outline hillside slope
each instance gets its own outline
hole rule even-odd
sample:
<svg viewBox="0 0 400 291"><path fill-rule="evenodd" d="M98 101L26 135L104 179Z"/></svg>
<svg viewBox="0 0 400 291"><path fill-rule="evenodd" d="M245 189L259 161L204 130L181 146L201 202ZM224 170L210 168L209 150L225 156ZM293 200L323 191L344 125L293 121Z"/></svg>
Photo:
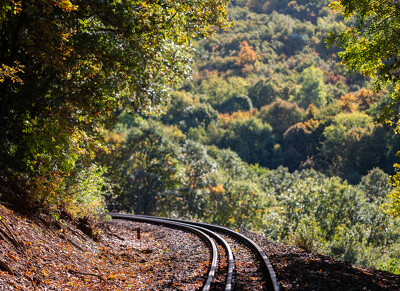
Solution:
<svg viewBox="0 0 400 291"><path fill-rule="evenodd" d="M22 216L1 205L0 210L0 290L172 290L192 290L200 288L205 271L202 265L197 265L204 250L196 239L179 231L142 224L119 221L104 222L98 241L92 239L67 220L62 219L55 221L52 217L44 215L29 217ZM243 230L244 233L259 243L268 255L276 271L280 286L285 290L299 290L303 289L322 290L381 290L398 290L400 286L400 276L386 272L365 268L359 268L326 256L271 242L256 234ZM138 226L142 231L140 240L136 238Z"/></svg>
<svg viewBox="0 0 400 291"><path fill-rule="evenodd" d="M187 291L199 288L204 279L201 275L206 273L203 265L196 266L200 258L196 255L201 248L197 239L175 230L158 229L150 226L141 228L143 232L139 241L137 237L136 227L131 224L112 222L103 224L103 229L98 235L99 241L95 241L67 220L62 219L55 221L52 217L44 215L28 218L15 213L1 204L0 209L0 290L148 290L149 286L153 290L172 290L181 285L182 278L190 278L183 285ZM178 260L168 250L183 246L185 250ZM167 235L171 238L158 243L154 243L158 239ZM171 274L165 276L164 271L170 270ZM184 261L188 261L192 268L188 268Z"/></svg>

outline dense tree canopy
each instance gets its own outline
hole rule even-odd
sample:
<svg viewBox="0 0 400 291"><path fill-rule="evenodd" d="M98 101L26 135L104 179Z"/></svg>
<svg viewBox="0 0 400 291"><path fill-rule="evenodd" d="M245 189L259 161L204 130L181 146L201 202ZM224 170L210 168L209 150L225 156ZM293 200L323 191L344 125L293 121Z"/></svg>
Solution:
<svg viewBox="0 0 400 291"><path fill-rule="evenodd" d="M120 123L106 135L115 144L113 171L107 175L115 184L117 209L174 217L197 219L233 227L245 227L262 232L274 240L288 242L302 248L321 252L358 264L399 272L399 219L392 219L384 209L389 202L387 196L393 189L387 182L393 167L395 149L400 147L400 138L392 134L388 126L376 124L377 117L390 100L390 86L379 93L372 92L373 83L370 78L353 72L341 64L336 45L327 50L324 40L329 30L344 31L346 26L356 23L354 17L347 20L327 6L330 0L237 0L231 2L229 12L236 25L209 38L196 40L196 47L193 80L184 82L172 95L172 102L165 107L165 115L129 118L125 112L119 115ZM122 158L125 150L129 155L127 161Z"/></svg>
<svg viewBox="0 0 400 291"><path fill-rule="evenodd" d="M394 89L391 102L384 109L380 119L396 126L396 132L398 133L400 129L398 110L400 106L400 79L399 70L400 66L399 51L400 17L400 7L398 1L375 1L369 0L360 2L351 0L341 0L330 3L332 7L337 10L342 10L342 14L347 18L354 17L354 24L342 32L333 31L327 41L334 42L346 48L338 54L342 57L342 63L354 70L358 70L362 73L367 76L375 77L375 87L378 91L389 82L394 84ZM398 216L400 213L400 175L397 173L393 178L393 184L398 188L397 192L392 195L393 207L393 213ZM394 164L396 169L400 168L400 164Z"/></svg>
<svg viewBox="0 0 400 291"><path fill-rule="evenodd" d="M226 13L227 1L221 0L188 1L102 0L80 1L27 0L19 1L7 0L0 3L0 136L0 157L1 169L18 174L23 173L37 189L52 184L55 192L77 168L77 163L88 167L95 151L101 148L99 141L102 129L113 121L116 110L128 107L132 112L158 110L160 105L166 101L171 87L190 74L190 58L192 38L208 37L218 27L224 28L229 24Z"/></svg>
<svg viewBox="0 0 400 291"><path fill-rule="evenodd" d="M391 134L388 127L374 123L385 105L388 120L396 121L397 95L390 96L396 86L383 87L381 93L372 92L373 83L369 77L376 73L379 86L387 80L397 82L397 4L393 1L363 1L345 0L334 2L333 7L344 6L346 19L328 7L328 0L232 0L228 11L237 24L226 31L218 29L229 26L226 0L196 0L182 1L158 0L3 0L0 6L0 190L5 181L19 182L31 192L30 200L40 207L45 206L56 215L67 214L81 218L104 210L104 193L110 209L203 220L232 227L245 227L262 232L277 241L287 241L305 249L318 251L356 263L399 272L399 219L389 219L389 213L382 211L390 201L386 196L393 190L387 183L400 138ZM354 69L361 65L363 74L354 74L339 62L337 46L326 48L324 40L331 29L338 30L329 37L347 46L342 59ZM190 74L193 56L193 78L176 85ZM164 107L170 91L173 100ZM164 115L150 115L164 110ZM371 61L362 68L369 56Z"/></svg>

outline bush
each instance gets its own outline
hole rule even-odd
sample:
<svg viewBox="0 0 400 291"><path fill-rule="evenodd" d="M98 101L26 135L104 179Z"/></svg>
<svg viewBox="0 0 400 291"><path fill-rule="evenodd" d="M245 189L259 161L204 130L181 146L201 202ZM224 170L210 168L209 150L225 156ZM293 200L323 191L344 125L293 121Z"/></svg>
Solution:
<svg viewBox="0 0 400 291"><path fill-rule="evenodd" d="M65 214L73 219L79 219L90 218L95 220L99 215L105 211L105 203L103 194L108 192L110 188L110 184L106 180L103 175L105 170L104 168L92 163L89 167L79 166L74 169L69 176L55 175L51 180L44 176L39 177L32 186L32 193L31 202L40 205L49 211L55 218L59 218L61 214Z"/></svg>
<svg viewBox="0 0 400 291"><path fill-rule="evenodd" d="M247 96L242 94L234 94L234 95L221 104L219 108L219 111L223 113L232 113L240 110L241 111L247 111L252 109L253 107L251 99Z"/></svg>
<svg viewBox="0 0 400 291"><path fill-rule="evenodd" d="M320 250L321 243L322 239L319 236L321 230L318 226L316 221L313 219L307 217L302 219L301 219L294 234L292 238L295 246L308 251L315 251Z"/></svg>
<svg viewBox="0 0 400 291"><path fill-rule="evenodd" d="M297 104L282 100L278 99L270 105L262 107L260 111L260 118L272 126L273 130L281 135L293 125L297 123L302 121L304 117L304 110L298 107Z"/></svg>

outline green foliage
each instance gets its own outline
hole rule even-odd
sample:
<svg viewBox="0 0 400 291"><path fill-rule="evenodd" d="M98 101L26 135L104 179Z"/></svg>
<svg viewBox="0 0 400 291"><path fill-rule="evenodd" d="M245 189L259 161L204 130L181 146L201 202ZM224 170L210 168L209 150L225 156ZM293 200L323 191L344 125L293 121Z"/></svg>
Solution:
<svg viewBox="0 0 400 291"><path fill-rule="evenodd" d="M202 144L206 144L207 142L207 135L206 131L203 126L199 126L197 127L190 127L188 132L187 134L187 138L191 140L195 141Z"/></svg>
<svg viewBox="0 0 400 291"><path fill-rule="evenodd" d="M284 100L278 99L270 105L261 108L259 116L264 121L271 125L274 131L282 135L289 127L303 120L304 111L295 104Z"/></svg>
<svg viewBox="0 0 400 291"><path fill-rule="evenodd" d="M341 66L335 55L338 48L326 48L323 41L329 28L344 29L345 25L340 14L334 13L326 7L327 1L252 1L233 1L229 12L237 24L229 30L197 42L195 58L196 74L176 92L161 119L162 123L152 123L152 127L163 130L162 136L169 146L146 146L157 155L170 154L174 161L173 183L162 182L162 188L157 180L136 180L135 188L120 182L120 193L129 193L133 198L148 192L149 197L155 196L149 189L155 189L158 198L152 201L152 212L160 215L191 218L234 227L245 227L262 232L275 240L289 242L304 249L321 252L353 263L389 269L398 257L399 220L392 219L385 210L392 187L385 185L393 159L388 158L400 141L391 136L387 128L374 123L381 107L388 103L391 88L384 94L372 94L367 90L373 86L368 79L359 74L351 75L349 70ZM151 121L131 120L122 114L124 125L117 125L117 135L110 133L110 137L124 148L124 134L148 128ZM118 209L133 210L128 201L120 199ZM142 140L130 146L143 155L146 147L136 147ZM120 173L126 177L129 168L125 167ZM147 141L152 135L148 133L140 138ZM157 175L164 180L161 167ZM116 159L116 168L124 163ZM250 110L249 98L255 109Z"/></svg>
<svg viewBox="0 0 400 291"><path fill-rule="evenodd" d="M54 175L53 177L39 176L31 187L32 194L30 198L30 202L41 206L47 208L54 217L58 218L63 213L75 218L95 218L103 212L105 205L103 197L110 192L111 188L109 181L103 177L105 169L95 164L87 166L81 166L77 167L67 175Z"/></svg>
<svg viewBox="0 0 400 291"><path fill-rule="evenodd" d="M389 182L389 176L380 169L379 168L375 168L369 171L367 175L362 177L361 186L367 197L369 198L370 202L381 200L386 198L389 194L393 188L392 187Z"/></svg>
<svg viewBox="0 0 400 291"><path fill-rule="evenodd" d="M280 91L276 84L273 83L275 82L270 82L270 81L265 83L261 80L260 79L257 83L252 86L249 90L249 96L251 99L254 106L255 107L259 109L264 106L267 105L271 104L276 99L280 97Z"/></svg>
<svg viewBox="0 0 400 291"><path fill-rule="evenodd" d="M282 164L288 167L292 170L298 169L301 165L301 162L304 161L308 154L309 148L311 141L310 134L311 136L311 131L307 128L305 124L301 123L296 123L296 124L287 129L283 136L284 145L285 147L285 151L283 154L286 160L282 160ZM298 159L297 157L297 162L293 159L293 155L289 155L290 151L297 153Z"/></svg>
<svg viewBox="0 0 400 291"><path fill-rule="evenodd" d="M152 214L157 208L159 200L167 204L169 200L168 191L175 188L178 179L177 158L176 150L171 142L159 124L151 120L143 120L139 119L138 122L139 127L128 128L126 139L117 149L109 159L112 166L110 173L110 179L118 186L114 190L116 195L117 209L122 209L132 211L139 214Z"/></svg>
<svg viewBox="0 0 400 291"><path fill-rule="evenodd" d="M142 195L158 198L152 200L152 211L163 216L194 218L231 227L246 227L263 232L273 239L287 241L303 249L320 252L357 264L391 269L391 260L399 259L396 253L396 242L398 238L399 221L389 219L389 214L383 210L388 201L386 195L392 190L384 185L389 176L379 169L374 169L364 177L359 185L352 186L337 177L328 177L312 169L290 173L287 168L280 167L275 170L271 170L255 165L247 165L232 148L221 150L214 146L206 147L196 142L189 140L182 143L169 139L161 129L162 125L151 120L136 119L132 128L125 129L140 138L129 144L121 146L136 158L114 159L120 155L113 157L115 167L120 173L114 177L122 177L119 183L118 209L132 210L132 206L126 197L135 197ZM155 167L158 178L162 180L161 184L154 179L142 179L127 183L133 172L144 168L146 152L148 156L157 157L148 164L164 165ZM238 119L231 122L226 132L236 126L243 125L247 132L259 125L272 129L254 116L248 119ZM351 129L352 122L347 123L346 117L340 116L336 119ZM169 165L163 158L170 155L175 165ZM152 145L153 136L156 131L160 143ZM193 135L197 131L204 133L200 128L190 128L189 134ZM311 108L306 115L311 120L316 114ZM361 119L370 122L369 118L361 115ZM124 166L129 163L123 160L128 160L132 168ZM235 129L232 133L242 132ZM167 179L173 177L173 181Z"/></svg>
<svg viewBox="0 0 400 291"><path fill-rule="evenodd" d="M331 4L334 9L341 9L344 16L348 18L355 17L354 25L349 29L342 32L332 31L327 41L329 44L335 42L342 46L346 46L346 50L339 54L345 64L354 70L360 70L361 73L377 78L380 83L390 80L396 81L396 77L395 70L398 65L396 59L397 51L392 45L393 42L397 42L396 32L399 28L399 10L396 3L390 2L382 2L376 3L372 1L365 1L365 3L360 3L356 1L336 1Z"/></svg>
<svg viewBox="0 0 400 291"><path fill-rule="evenodd" d="M194 101L191 97L190 95L185 92L179 91L181 92L173 92L171 96L171 101L168 105L165 111L166 111L164 115L162 116L162 120L164 123L171 124L179 124L179 123L183 118L183 113L184 109L194 105Z"/></svg>
<svg viewBox="0 0 400 291"><path fill-rule="evenodd" d="M323 72L319 69L313 66L311 66L303 71L301 76L302 82L299 93L298 101L300 106L307 108L311 104L319 108L326 104L326 92L325 85L323 79Z"/></svg>
<svg viewBox="0 0 400 291"><path fill-rule="evenodd" d="M325 128L323 134L325 138L323 142L323 152L324 158L332 164L330 168L333 174L343 176L353 183L358 183L361 176L367 174L367 169L371 169L375 165L381 167L385 166L385 158L382 156L377 156L376 153L385 151L384 143L381 142L385 140L385 131L381 125L375 125L371 117L365 114L358 112L354 112L349 114L345 113L341 113L335 116L332 124Z"/></svg>
<svg viewBox="0 0 400 291"><path fill-rule="evenodd" d="M228 181L232 179L238 179L243 176L246 172L246 168L247 164L239 157L237 153L229 149L225 149L221 150L217 149L214 149L214 152L209 151L209 153L216 161L219 165L220 169L226 173Z"/></svg>
<svg viewBox="0 0 400 291"><path fill-rule="evenodd" d="M365 114L359 112L355 112L350 114L342 113L339 114L334 117L333 124L325 128L324 135L326 139L326 143L334 144L338 146L343 146L346 141L346 137L349 137L350 132L358 129L362 130L368 126L373 125L373 121L371 117Z"/></svg>
<svg viewBox="0 0 400 291"><path fill-rule="evenodd" d="M311 219L306 217L301 219L297 228L293 236L293 242L295 246L308 251L316 251L320 249L318 245L318 241L320 240L319 236L321 232L315 220L315 218Z"/></svg>
<svg viewBox="0 0 400 291"><path fill-rule="evenodd" d="M224 113L232 113L238 111L247 111L251 110L253 106L251 100L248 96L244 95L232 95L230 98L223 102L220 106L219 112Z"/></svg>
<svg viewBox="0 0 400 291"><path fill-rule="evenodd" d="M210 72L206 69L199 77L195 82L196 86L194 87L192 91L197 94L201 95L203 99L213 106L213 108L218 109L222 103L232 96L235 95L246 95L247 93L246 87L248 86L248 82L245 79L234 76L228 77L224 77L218 74L217 70Z"/></svg>
<svg viewBox="0 0 400 291"><path fill-rule="evenodd" d="M259 163L260 165L267 166L271 164L272 154L273 147L275 143L275 138L271 126L255 117L252 117L248 119L240 119L232 122L232 123L225 133L221 143L224 148L229 148L234 151L245 161L252 164Z"/></svg>
<svg viewBox="0 0 400 291"><path fill-rule="evenodd" d="M371 200L362 189L367 189L367 185L351 186L337 178L327 178L313 171L306 170L299 173L286 174L285 180L277 180L286 185L278 186L280 182L271 184L270 193L275 191L276 199L273 207L269 208L265 220L265 233L275 239L287 240L304 249L314 251L322 252L353 263L378 267L385 262L389 262L393 259L397 259L396 250L396 242L398 235L399 220L389 220L389 214L384 212L383 209L388 201L385 197ZM280 173L273 171L266 173L269 181L275 181L274 176L281 177L284 172L280 169ZM375 168L363 181L367 180L374 176L379 175L379 170Z"/></svg>
<svg viewBox="0 0 400 291"><path fill-rule="evenodd" d="M397 123L399 85L388 86L382 94L373 94L366 90L372 87L369 80L342 67L334 55L338 47L326 48L323 41L329 29L338 30L329 37L347 45L347 50L341 53L344 62L370 76L377 75L378 86L388 81L398 82L398 65L395 36L398 26L398 8L392 3L339 1L332 4L345 7L344 16L356 15L346 20L326 7L328 1L260 1L256 0L232 1L229 13L237 24L228 31L220 31L207 39L215 29L229 27L226 13L227 1L217 0L163 2L138 0L116 1L34 1L7 1L0 5L0 106L0 157L1 175L27 179L32 201L48 208L56 216L66 213L79 218L95 215L104 209L103 192L107 195L108 208L144 214L193 218L233 227L245 227L260 231L274 239L288 241L306 250L322 252L352 262L397 272L399 227L397 219L390 219L386 209L390 196L393 205L400 205L399 194L386 182L393 159L388 158L400 142L384 127L374 123L382 107L386 108L381 119ZM171 95L171 102L167 104L170 91L191 73L192 55L196 74ZM109 165L109 172L104 176L104 168L92 162L99 153L98 160ZM400 174L394 174L392 183L400 188ZM392 206L391 213L399 216L400 209ZM355 27L345 31L345 23ZM159 116L146 117L152 111ZM383 10L372 13L374 6ZM106 136L107 146L101 139Z"/></svg>
<svg viewBox="0 0 400 291"><path fill-rule="evenodd" d="M89 166L97 152L107 150L102 141L103 130L114 123L117 110L124 108L132 112L157 112L167 100L172 87L190 74L191 53L193 49L192 39L211 35L218 28L226 28L229 24L227 17L227 1L213 0L182 2L166 2L134 0L122 1L65 1L46 1L38 0L17 1L5 0L0 5L1 36L0 41L0 133L2 137L0 144L1 175L16 179L24 177L30 190L50 194L48 201L52 201L61 195L65 186L64 176L72 176L85 168L96 176L97 171ZM56 201L44 203L49 207L56 207L60 204ZM92 195L90 189L86 187L86 195ZM82 203L85 199L73 196ZM93 182L93 187L98 188L97 182ZM75 183L84 183L78 178Z"/></svg>
<svg viewBox="0 0 400 291"><path fill-rule="evenodd" d="M2 120L14 124L21 134L13 139L11 130L2 143L3 163L12 166L6 158L21 161L20 173L38 177L30 184L42 202L76 210L75 216L86 216L78 201L95 205L104 186L111 181L115 196L107 196L108 208L163 216L193 218L233 227L245 227L262 232L276 240L287 241L307 250L322 252L354 263L394 270L393 265L398 259L398 220L391 220L385 209L389 192L393 200L398 198L385 183L391 160L387 157L395 151L399 140L390 136L387 128L374 123L380 109L389 102L390 86L384 94L369 94L370 80L358 74L353 75L338 63L335 47L327 49L323 42L328 29L344 30L343 18L324 7L328 1L233 1L229 12L237 24L228 31L221 31L207 39L200 39L212 25L226 26L225 1L214 1L163 3L155 1L95 1L78 1L79 7L62 8L31 1L32 7L47 7L51 13L28 16L20 31L36 33L40 28L31 27L30 21L51 20L48 25L57 24L51 34L63 33L64 41L39 44L38 49L46 52L62 46L65 58L59 68L51 57L34 55L46 65L33 67L28 54L29 44L17 42L22 48L13 59L10 53L10 33L2 36L0 45L10 58L0 70L1 87L6 87L11 110ZM171 95L171 103L165 104L169 90L189 73L190 53L195 46L194 77ZM114 129L104 132L112 152L106 156L106 147L97 142L104 128L112 124L116 116L120 120ZM103 179L101 166L91 166L94 155L101 151L100 161L110 164L107 179ZM18 12L14 17L8 9L2 9L0 15L13 18L6 28L17 30ZM163 108L165 115L145 116L151 111L158 113ZM39 72L35 79L27 78L32 72ZM197 40L195 45L190 40L194 35ZM101 209L93 206L91 212Z"/></svg>
<svg viewBox="0 0 400 291"><path fill-rule="evenodd" d="M181 119L179 122L179 127L185 132L190 128L200 126L206 128L213 122L217 122L218 118L218 112L212 108L209 104L200 104L198 105L190 106L185 108L182 113Z"/></svg>
<svg viewBox="0 0 400 291"><path fill-rule="evenodd" d="M398 69L400 63L398 57L398 51L397 47L398 39L397 35L400 28L400 10L397 3L389 1L366 1L362 3L355 1L336 1L331 4L334 9L341 9L344 16L348 18L353 17L355 21L348 29L342 32L332 31L327 40L328 43L337 43L346 49L338 54L342 59L342 63L353 70L359 70L362 74L375 78L375 88L378 92L387 82L393 83L395 87L390 104L385 107L379 121L395 124L395 131L399 132L398 114L398 110L400 102ZM393 214L398 215L397 209L399 201L395 198L400 194L397 193L392 195ZM397 172L392 181L398 192L400 192Z"/></svg>
<svg viewBox="0 0 400 291"><path fill-rule="evenodd" d="M400 267L399 269L400 264L398 260L399 259L393 258L388 261L383 263L380 267L381 270L383 270L396 274L400 274Z"/></svg>

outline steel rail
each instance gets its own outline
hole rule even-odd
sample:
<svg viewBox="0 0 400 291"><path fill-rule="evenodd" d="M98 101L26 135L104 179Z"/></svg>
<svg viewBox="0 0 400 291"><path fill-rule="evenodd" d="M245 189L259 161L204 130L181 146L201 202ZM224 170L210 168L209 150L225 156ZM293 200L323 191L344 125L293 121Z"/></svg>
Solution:
<svg viewBox="0 0 400 291"><path fill-rule="evenodd" d="M255 252L262 262L263 268L267 271L266 278L268 290L279 291L279 287L275 273L272 266L267 257L260 247L251 239L239 233L228 228L216 225L205 223L189 221L185 220L164 218L158 218L167 221L173 221L180 222L191 225L205 228L217 231L228 235L242 242L252 249ZM134 216L147 217L152 217L154 216L136 215Z"/></svg>
<svg viewBox="0 0 400 291"><path fill-rule="evenodd" d="M233 253L230 246L226 240L216 233L206 228L200 227L201 226L191 225L193 226L209 235L219 242L225 250L228 258L228 269L225 284L225 291L231 291L232 289L232 282L234 267L234 260Z"/></svg>
<svg viewBox="0 0 400 291"><path fill-rule="evenodd" d="M122 214L108 213L113 219L119 219L135 221L140 222L150 223L169 227L182 229L193 233L200 237L210 247L211 251L211 265L208 274L206 282L203 287L202 291L209 291L216 271L218 259L218 253L217 248L215 243L206 232L209 233L213 233L207 229L204 229L207 231L200 230L199 227L194 227L190 225L180 222L176 221L159 219L155 217L148 217Z"/></svg>
<svg viewBox="0 0 400 291"><path fill-rule="evenodd" d="M232 289L232 282L234 267L234 260L233 253L230 246L226 240L216 233L206 228L194 225L190 225L192 226L207 234L216 240L219 244L223 245L222 246L225 250L228 258L227 263L228 261L228 269L225 284L225 291L231 291ZM161 218L161 220L165 220L163 219Z"/></svg>
<svg viewBox="0 0 400 291"><path fill-rule="evenodd" d="M227 274L225 282L225 291L231 291L232 289L232 283L234 268L234 259L232 250L229 244L226 240L216 233L206 228L199 226L195 225L191 225L197 228L206 233L218 241L222 246L225 250L228 258L227 263L228 261L228 267ZM175 220L166 218L158 217L156 218L159 219L167 221L175 221ZM145 217L154 218L154 216L138 215L133 215L136 217ZM182 222L178 220L177 220L177 221Z"/></svg>

